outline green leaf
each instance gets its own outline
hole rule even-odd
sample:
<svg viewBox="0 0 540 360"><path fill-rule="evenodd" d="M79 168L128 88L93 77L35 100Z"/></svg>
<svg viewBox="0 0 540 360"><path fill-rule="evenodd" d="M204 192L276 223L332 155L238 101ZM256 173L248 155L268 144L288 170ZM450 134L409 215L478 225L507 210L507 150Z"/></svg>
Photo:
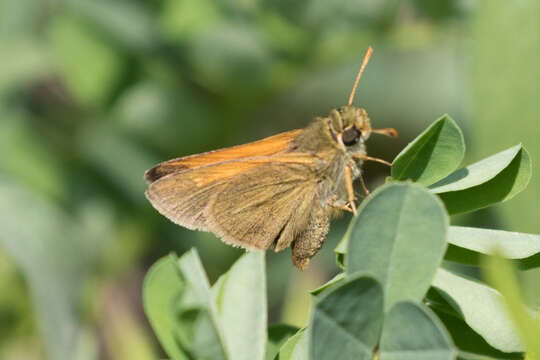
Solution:
<svg viewBox="0 0 540 360"><path fill-rule="evenodd" d="M178 341L181 342L186 339L192 341L192 353L191 358L203 360L218 360L231 358L226 356L222 342L222 336L218 331L215 320L209 309L201 308L190 311L181 312L181 325L185 327L184 334L178 334ZM181 335L185 336L183 339Z"/></svg>
<svg viewBox="0 0 540 360"><path fill-rule="evenodd" d="M358 272L373 274L383 286L385 297L385 312L397 301L408 299L420 301L426 293L441 262L446 249L446 233L448 225L448 219L441 201L435 196L419 185L404 183L392 183L380 187L360 207L358 216L352 221L346 261L346 274Z"/></svg>
<svg viewBox="0 0 540 360"><path fill-rule="evenodd" d="M178 329L177 334L179 341L192 349L193 356L198 359L231 359L227 354L226 343L223 331L219 322L217 308L213 298L208 280L197 251L193 248L182 256L178 261L178 266L188 286L187 290L181 300L179 312L184 327Z"/></svg>
<svg viewBox="0 0 540 360"><path fill-rule="evenodd" d="M483 355L479 355L474 353L470 353L462 351L460 351L458 355L457 360L495 360L499 358L497 358ZM515 359L522 360L524 356L519 356L521 357L515 358L505 357L504 360L508 360Z"/></svg>
<svg viewBox="0 0 540 360"><path fill-rule="evenodd" d="M327 289L338 283L339 283L345 279L345 273L339 273L331 279L324 284L315 289L310 292L313 295L318 295Z"/></svg>
<svg viewBox="0 0 540 360"><path fill-rule="evenodd" d="M297 327L286 324L273 324L268 329L268 340L266 346L266 353L265 360L272 360L276 359L281 347L288 341L290 337L294 336L299 330Z"/></svg>
<svg viewBox="0 0 540 360"><path fill-rule="evenodd" d="M521 145L518 145L498 153L464 168L459 169L440 181L430 186L433 193L440 193L463 190L480 185L487 182L495 177L511 164L522 148Z"/></svg>
<svg viewBox="0 0 540 360"><path fill-rule="evenodd" d="M455 309L457 313L461 314L464 320L471 328L485 339L488 344L497 349L504 352L522 352L524 348L514 326L506 314L502 305L502 298L499 292L492 288L486 285L457 275L442 268L438 270L432 285L438 289L440 293Z"/></svg>
<svg viewBox="0 0 540 360"><path fill-rule="evenodd" d="M526 346L528 356L532 359L540 359L540 329L533 314L525 307L524 302L520 295L522 292L518 284L518 281L510 264L499 256L493 256L485 259L484 267L485 273L488 279L503 295L505 305Z"/></svg>
<svg viewBox="0 0 540 360"><path fill-rule="evenodd" d="M211 300L210 293L210 285L200 259L198 252L195 248L193 248L182 255L182 256L178 261L178 266L182 274L187 281L191 288L190 290L194 292L194 297L199 304L203 305L210 306L214 309L213 312L217 312L215 306Z"/></svg>
<svg viewBox="0 0 540 360"><path fill-rule="evenodd" d="M150 269L145 277L143 287L143 304L145 313L148 318L153 330L166 353L173 359L189 359L179 346L174 335L177 325L176 313L179 300L186 287L185 281L181 278L179 270L176 263L176 256L172 255L168 255L157 261Z"/></svg>
<svg viewBox="0 0 540 360"><path fill-rule="evenodd" d="M446 260L475 265L479 265L480 254L492 255L495 248L500 252L506 259L515 259L514 263L521 268L527 269L540 266L540 236L538 235L496 230L454 226L450 226L448 234L448 241L450 246L445 257Z"/></svg>
<svg viewBox="0 0 540 360"><path fill-rule="evenodd" d="M145 311L155 332L163 347L172 359L226 359L221 332L217 319L215 306L211 300L209 285L197 253L194 249L184 254L177 262L175 257L171 255L160 260L152 267L145 279L143 290L143 299Z"/></svg>
<svg viewBox="0 0 540 360"><path fill-rule="evenodd" d="M434 310L435 313L450 334L456 347L460 350L460 358L484 360L494 359L515 360L519 360L523 359L523 354L518 352L510 353L505 353L498 350L491 346L478 334L471 329L460 317L446 313L442 311Z"/></svg>
<svg viewBox="0 0 540 360"><path fill-rule="evenodd" d="M347 250L351 233L354 227L354 223L355 222L351 221L348 227L346 232L334 250L334 251L336 255L336 262L338 266L342 269L345 269L345 255L347 252Z"/></svg>
<svg viewBox="0 0 540 360"><path fill-rule="evenodd" d="M455 359L457 353L454 347L451 339L444 326L431 310L424 305L409 301L397 302L385 317L381 339L380 348L380 359L383 360L447 360Z"/></svg>
<svg viewBox="0 0 540 360"><path fill-rule="evenodd" d="M263 360L265 355L265 346L267 338L267 310L266 295L265 256L264 251L253 251L247 253L237 260L228 272L219 279L212 290L216 300L218 317L231 359Z"/></svg>
<svg viewBox="0 0 540 360"><path fill-rule="evenodd" d="M474 164L457 171L430 187L431 192L439 194L444 203L448 212L452 214L467 212L483 208L498 202L503 202L512 198L526 187L531 177L531 163L528 153L520 144Z"/></svg>
<svg viewBox="0 0 540 360"><path fill-rule="evenodd" d="M308 360L308 337L306 333L305 329L301 329L293 336L289 338L280 350L279 355L279 360Z"/></svg>
<svg viewBox="0 0 540 360"><path fill-rule="evenodd" d="M457 168L463 159L465 151L465 144L462 132L453 119L447 115L438 119L418 136L404 149L398 155L393 162L391 172L391 176L396 180L404 180L409 179L424 185L430 185L445 177Z"/></svg>
<svg viewBox="0 0 540 360"><path fill-rule="evenodd" d="M323 296L315 305L310 323L310 352L312 360L325 359L371 359L373 351L378 341L382 323L383 313L383 296L380 284L374 278L362 276L347 280Z"/></svg>

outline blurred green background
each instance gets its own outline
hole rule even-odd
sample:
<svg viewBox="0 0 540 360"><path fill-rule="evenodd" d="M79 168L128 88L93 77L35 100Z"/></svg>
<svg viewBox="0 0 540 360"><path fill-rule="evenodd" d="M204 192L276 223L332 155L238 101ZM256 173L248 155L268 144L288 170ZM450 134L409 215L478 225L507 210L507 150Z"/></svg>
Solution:
<svg viewBox="0 0 540 360"><path fill-rule="evenodd" d="M391 160L403 146L440 115L448 112L466 131L469 163L522 141L535 161L540 159L540 3L536 0L403 0L219 0L0 0L0 359L48 359L158 359L162 354L143 315L140 294L142 278L152 262L171 251L181 253L196 245L212 282L243 252L224 245L211 234L180 229L158 214L145 199L143 171L162 160L246 142L305 125L316 115L326 115L330 109L345 103L364 52L370 44L376 50L358 88L355 104L366 108L375 127L395 127L401 135L398 141L376 136L369 141L370 155ZM290 265L290 251L268 254L268 286L271 322L283 321L300 326L305 323L310 299L307 292L338 272L332 251L349 218L336 220L326 243L307 271L299 272ZM535 176L526 192L508 203L455 220L462 223L540 234L539 214L540 180ZM382 182L389 170L369 163L365 175L371 188ZM522 279L532 284L539 279L533 272Z"/></svg>

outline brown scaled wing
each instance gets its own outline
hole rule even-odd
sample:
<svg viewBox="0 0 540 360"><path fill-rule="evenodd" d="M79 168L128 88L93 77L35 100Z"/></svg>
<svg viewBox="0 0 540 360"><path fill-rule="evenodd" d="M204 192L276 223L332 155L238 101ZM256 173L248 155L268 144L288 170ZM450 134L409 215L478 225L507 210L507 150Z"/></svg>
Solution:
<svg viewBox="0 0 540 360"><path fill-rule="evenodd" d="M248 144L165 162L148 171L146 177L150 184L146 193L147 197L157 210L175 223L186 227L216 233L226 243L248 249L267 249L274 243L276 252L285 248L293 242L293 261L297 267L305 267L310 258L320 247L328 230L328 219L316 191L318 177L317 170L322 166L320 158L311 154L294 152L291 141L302 130L295 130Z"/></svg>

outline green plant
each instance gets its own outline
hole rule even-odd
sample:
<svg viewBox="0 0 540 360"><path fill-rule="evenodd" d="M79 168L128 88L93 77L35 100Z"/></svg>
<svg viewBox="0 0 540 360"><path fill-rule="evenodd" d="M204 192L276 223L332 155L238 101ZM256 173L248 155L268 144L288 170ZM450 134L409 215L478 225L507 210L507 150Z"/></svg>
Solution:
<svg viewBox="0 0 540 360"><path fill-rule="evenodd" d="M495 230L450 226L449 215L473 211L511 198L525 188L531 176L531 164L527 151L519 145L459 170L465 151L462 132L450 117L444 116L436 121L404 149L394 160L391 178L362 203L345 236L335 250L342 273L312 292L315 301L308 326L302 330L282 324L267 327L266 278L263 252L250 252L243 256L211 287L195 250L178 258L172 254L157 262L148 273L143 290L145 311L163 347L172 359L381 359L523 359L527 348L527 360L539 359L538 340L540 332L537 315L525 306L519 296L517 281L506 262L493 253L501 253L517 268L528 269L540 266L540 236ZM485 269L488 281L484 280L480 269Z"/></svg>

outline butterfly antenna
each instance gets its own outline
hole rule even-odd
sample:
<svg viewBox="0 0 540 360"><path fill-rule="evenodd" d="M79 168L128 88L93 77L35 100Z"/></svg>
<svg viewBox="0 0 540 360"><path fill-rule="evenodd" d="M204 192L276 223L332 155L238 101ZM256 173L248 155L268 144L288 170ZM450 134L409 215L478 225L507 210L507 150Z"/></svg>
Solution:
<svg viewBox="0 0 540 360"><path fill-rule="evenodd" d="M357 86L363 72L373 52L373 50L371 46L370 46L367 51L365 55L361 66L350 94L348 102L348 106L352 105Z"/></svg>

